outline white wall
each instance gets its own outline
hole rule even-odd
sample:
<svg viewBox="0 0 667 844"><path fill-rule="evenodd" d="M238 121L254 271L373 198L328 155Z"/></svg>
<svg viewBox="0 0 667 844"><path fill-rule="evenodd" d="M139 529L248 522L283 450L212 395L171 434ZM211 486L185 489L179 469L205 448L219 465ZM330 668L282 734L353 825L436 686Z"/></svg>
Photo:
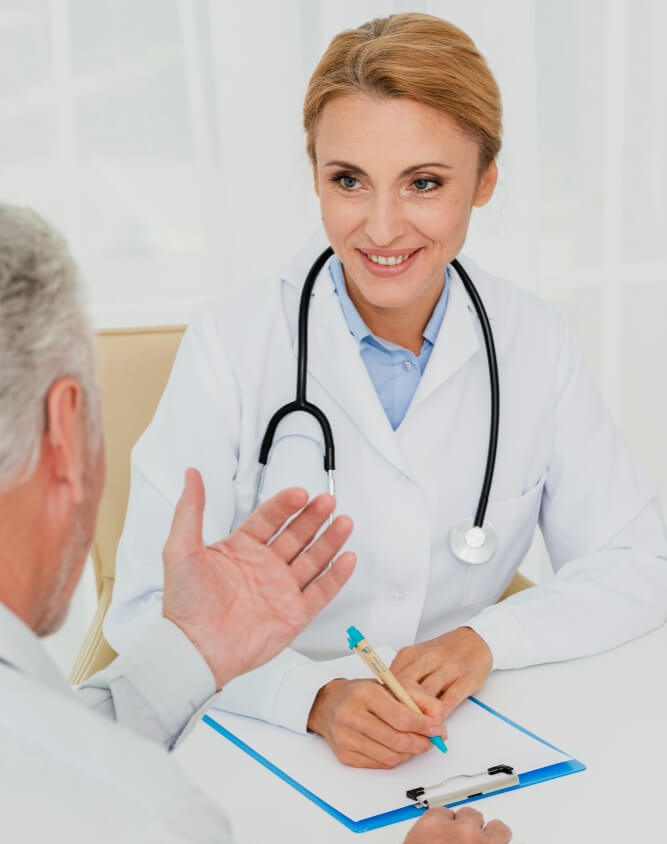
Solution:
<svg viewBox="0 0 667 844"><path fill-rule="evenodd" d="M667 481L667 398L663 368L667 347L662 315L667 312L666 126L667 120L667 9L662 0L502 0L425 0L409 3L386 0L94 0L4 0L0 7L0 198L35 206L66 232L90 282L95 320L102 326L186 321L193 303L228 285L252 282L277 266L319 222L300 126L300 106L308 76L329 38L338 30L393 11L426 11L451 19L472 34L498 77L505 106L505 137L499 186L492 204L475 215L466 249L486 268L508 276L562 307L577 329L585 357L628 442L665 488ZM63 658L66 663L95 600L78 597ZM530 571L542 577L545 561L536 550Z"/></svg>

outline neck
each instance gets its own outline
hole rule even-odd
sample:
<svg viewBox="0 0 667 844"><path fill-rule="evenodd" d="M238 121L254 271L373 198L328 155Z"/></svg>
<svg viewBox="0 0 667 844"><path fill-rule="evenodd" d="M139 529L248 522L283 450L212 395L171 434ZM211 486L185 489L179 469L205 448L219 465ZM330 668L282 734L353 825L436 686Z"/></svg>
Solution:
<svg viewBox="0 0 667 844"><path fill-rule="evenodd" d="M43 610L48 601L49 584L43 568L43 548L46 532L35 501L32 478L0 496L0 600L31 629L37 630Z"/></svg>
<svg viewBox="0 0 667 844"><path fill-rule="evenodd" d="M402 307L378 306L364 298L345 273L345 281L348 294L367 327L375 336L396 344L418 355L423 345L423 333L443 290L445 277L440 277L436 283L426 285L417 298Z"/></svg>

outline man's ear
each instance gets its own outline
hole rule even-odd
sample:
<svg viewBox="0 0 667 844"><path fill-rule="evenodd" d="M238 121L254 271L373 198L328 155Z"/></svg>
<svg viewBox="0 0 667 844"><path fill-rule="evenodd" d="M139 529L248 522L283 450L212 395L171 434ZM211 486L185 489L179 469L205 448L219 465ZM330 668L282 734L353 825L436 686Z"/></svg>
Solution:
<svg viewBox="0 0 667 844"><path fill-rule="evenodd" d="M87 444L84 393L82 387L76 379L69 377L63 377L54 382L48 392L46 402L46 428L43 440L43 453L50 476L55 483L67 485L70 489L72 500L77 503L82 500L84 493L84 475L86 462Z"/></svg>
<svg viewBox="0 0 667 844"><path fill-rule="evenodd" d="M495 160L492 160L483 172L479 179L475 194L473 201L473 205L477 207L481 207L488 203L492 196L496 186L498 177L498 172Z"/></svg>

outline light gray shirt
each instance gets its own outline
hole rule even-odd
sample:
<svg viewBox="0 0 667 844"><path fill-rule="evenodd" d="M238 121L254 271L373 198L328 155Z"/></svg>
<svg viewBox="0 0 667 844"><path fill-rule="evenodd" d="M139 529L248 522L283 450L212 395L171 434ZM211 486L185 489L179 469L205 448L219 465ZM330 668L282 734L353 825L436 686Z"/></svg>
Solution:
<svg viewBox="0 0 667 844"><path fill-rule="evenodd" d="M179 842L213 842L227 844L232 841L229 825L222 811L185 779L166 751L178 742L209 703L215 691L213 677L206 663L180 629L162 617L132 653L126 655L73 691L32 631L0 602L0 838L13 844L65 841L74 844L94 842L175 844Z"/></svg>

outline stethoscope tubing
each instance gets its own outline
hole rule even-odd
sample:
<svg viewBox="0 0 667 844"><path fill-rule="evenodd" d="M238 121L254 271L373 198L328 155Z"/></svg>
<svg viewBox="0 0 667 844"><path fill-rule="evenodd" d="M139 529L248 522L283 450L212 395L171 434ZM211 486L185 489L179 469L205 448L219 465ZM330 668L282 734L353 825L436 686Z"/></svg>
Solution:
<svg viewBox="0 0 667 844"><path fill-rule="evenodd" d="M308 319L312 290L319 274L324 265L333 254L333 248L327 247L313 264L306 278L302 292L299 306L296 399L284 405L275 412L269 422L261 444L258 461L262 466L266 466L277 426L286 416L294 412L305 412L313 416L321 428L324 444L324 469L328 474L335 471L335 448L332 430L326 415L318 406L308 402L306 396L308 353Z"/></svg>
<svg viewBox="0 0 667 844"><path fill-rule="evenodd" d="M484 523L496 462L499 431L500 407L500 395L498 366L494 340L489 318L479 293L467 272L458 260L454 259L451 263L459 276L472 302L480 322L486 351L490 384L490 395L491 401L489 439L484 476L477 508L474 519L474 527L481 527Z"/></svg>
<svg viewBox="0 0 667 844"><path fill-rule="evenodd" d="M488 445L484 476L474 521L466 520L452 530L461 534L457 541L463 544L463 551L452 549L459 558L474 563L483 562L494 554L495 546L495 533L491 525L485 524L485 517L495 469L499 430L500 402L499 376L495 345L489 318L479 293L467 272L458 260L454 259L451 264L459 276L471 300L480 323L486 351L490 385L490 420ZM329 485L329 492L335 496L335 449L332 429L324 412L316 405L308 401L306 396L308 357L308 319L313 287L322 269L334 252L330 245L318 256L306 276L299 304L296 393L295 400L287 403L274 412L268 424L260 448L258 461L260 465L257 479L255 506L258 504L265 470L277 427L284 418L294 412L305 412L314 417L321 429L324 445L323 462ZM471 527L482 531L480 540L467 547L467 537L476 533ZM476 560L465 556L472 550L473 556L482 545L486 546Z"/></svg>

